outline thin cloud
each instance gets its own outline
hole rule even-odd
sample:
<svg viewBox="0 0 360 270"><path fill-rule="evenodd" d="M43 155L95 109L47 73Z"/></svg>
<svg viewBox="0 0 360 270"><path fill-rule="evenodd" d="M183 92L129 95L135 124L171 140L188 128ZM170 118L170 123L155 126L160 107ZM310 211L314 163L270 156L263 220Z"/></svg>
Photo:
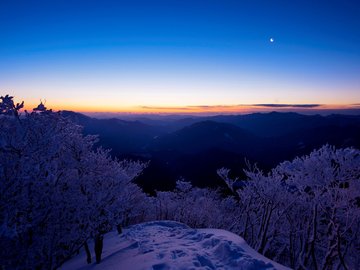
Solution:
<svg viewBox="0 0 360 270"><path fill-rule="evenodd" d="M190 107L167 107L151 106L142 106L139 108L150 110L175 110L173 109L178 110L189 110L192 108Z"/></svg>
<svg viewBox="0 0 360 270"><path fill-rule="evenodd" d="M319 104L254 104L252 106L258 107L262 107L279 108L316 108L322 106Z"/></svg>
<svg viewBox="0 0 360 270"><path fill-rule="evenodd" d="M229 108L235 108L248 106L250 105L193 105L191 106L187 106L187 108L196 109L215 109L213 108L221 109L226 108L224 109Z"/></svg>
<svg viewBox="0 0 360 270"><path fill-rule="evenodd" d="M228 111L226 110L232 111L263 107L264 108L277 108L282 109L280 108L299 109L308 109L321 107L323 105L317 104L238 104L234 105L194 105L174 107L148 106L142 106L139 108L146 110L169 111L192 111L196 110L207 111Z"/></svg>

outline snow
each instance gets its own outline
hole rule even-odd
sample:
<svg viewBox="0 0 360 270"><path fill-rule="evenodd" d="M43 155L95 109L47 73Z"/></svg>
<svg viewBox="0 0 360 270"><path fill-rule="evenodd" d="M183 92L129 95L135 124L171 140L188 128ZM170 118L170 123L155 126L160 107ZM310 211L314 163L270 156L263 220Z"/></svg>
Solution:
<svg viewBox="0 0 360 270"><path fill-rule="evenodd" d="M217 229L193 229L184 224L171 221L154 221L135 225L124 230L121 236L115 232L108 233L105 237L104 242L103 261L99 264L86 264L86 257L83 251L78 255L63 265L62 270L70 270L79 269L83 270L98 269L107 270L111 269L152 270L184 269L249 269L258 270L265 269L270 270L275 269L282 270L289 269L264 257L248 246L242 238L228 231Z"/></svg>

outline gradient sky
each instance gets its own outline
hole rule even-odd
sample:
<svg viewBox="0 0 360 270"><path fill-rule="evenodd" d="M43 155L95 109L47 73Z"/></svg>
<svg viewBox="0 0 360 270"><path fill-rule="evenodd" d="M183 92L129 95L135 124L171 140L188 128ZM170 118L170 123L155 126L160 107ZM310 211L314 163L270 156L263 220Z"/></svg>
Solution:
<svg viewBox="0 0 360 270"><path fill-rule="evenodd" d="M202 110L210 108L240 110L243 104L325 104L329 107L356 104L360 104L360 3L356 0L329 0L325 1L309 0L249 0L245 1L211 0L119 1L65 0L35 1L0 0L0 95L8 93L32 107L41 99L46 99L48 106L57 109L69 109L81 111L171 111Z"/></svg>

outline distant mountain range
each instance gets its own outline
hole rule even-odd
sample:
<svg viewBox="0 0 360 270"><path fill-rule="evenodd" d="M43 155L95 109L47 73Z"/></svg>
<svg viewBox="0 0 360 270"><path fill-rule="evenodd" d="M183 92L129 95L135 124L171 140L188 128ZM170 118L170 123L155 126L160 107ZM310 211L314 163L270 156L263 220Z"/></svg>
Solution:
<svg viewBox="0 0 360 270"><path fill-rule="evenodd" d="M222 115L206 117L188 117L180 119L159 119L155 120L142 117L133 121L126 121L115 118L107 119L96 119L75 112L63 111L62 114L83 127L85 134L98 134L100 146L112 149L112 155L122 158L129 158L150 161L149 166L138 179L138 183L147 191L172 189L175 181L181 177L199 186L206 186L215 187L223 185L216 173L217 168L226 167L232 169L234 175L242 176L246 158L252 163L257 163L260 168L267 170L275 166L280 162L291 159L299 155L307 154L325 144L330 144L339 147L351 147L360 148L360 116L338 115L321 116L317 115L303 115L295 113L257 113L245 115Z"/></svg>

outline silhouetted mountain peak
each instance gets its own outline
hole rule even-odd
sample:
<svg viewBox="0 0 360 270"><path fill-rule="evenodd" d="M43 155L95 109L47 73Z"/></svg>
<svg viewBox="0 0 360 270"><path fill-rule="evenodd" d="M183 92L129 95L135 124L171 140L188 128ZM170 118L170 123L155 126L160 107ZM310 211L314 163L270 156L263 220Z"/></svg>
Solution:
<svg viewBox="0 0 360 270"><path fill-rule="evenodd" d="M257 139L256 136L241 128L231 124L223 123L212 121L203 121L191 125L177 131L164 136L157 139L154 146L155 149L165 151L176 151L190 153L203 151L207 151L210 149L226 149L227 151L240 152L246 151L249 149L243 142L252 142Z"/></svg>
<svg viewBox="0 0 360 270"><path fill-rule="evenodd" d="M60 111L60 113L63 117L67 118L76 123L82 122L85 121L89 121L94 118L89 117L83 114L77 112L65 110Z"/></svg>
<svg viewBox="0 0 360 270"><path fill-rule="evenodd" d="M181 134L183 135L187 133L192 133L192 135L201 135L208 136L221 135L225 133L226 132L240 134L244 136L251 136L253 135L249 132L239 127L232 124L220 122L213 121L209 120L205 120L205 121L195 123L182 129L175 132L175 134Z"/></svg>

